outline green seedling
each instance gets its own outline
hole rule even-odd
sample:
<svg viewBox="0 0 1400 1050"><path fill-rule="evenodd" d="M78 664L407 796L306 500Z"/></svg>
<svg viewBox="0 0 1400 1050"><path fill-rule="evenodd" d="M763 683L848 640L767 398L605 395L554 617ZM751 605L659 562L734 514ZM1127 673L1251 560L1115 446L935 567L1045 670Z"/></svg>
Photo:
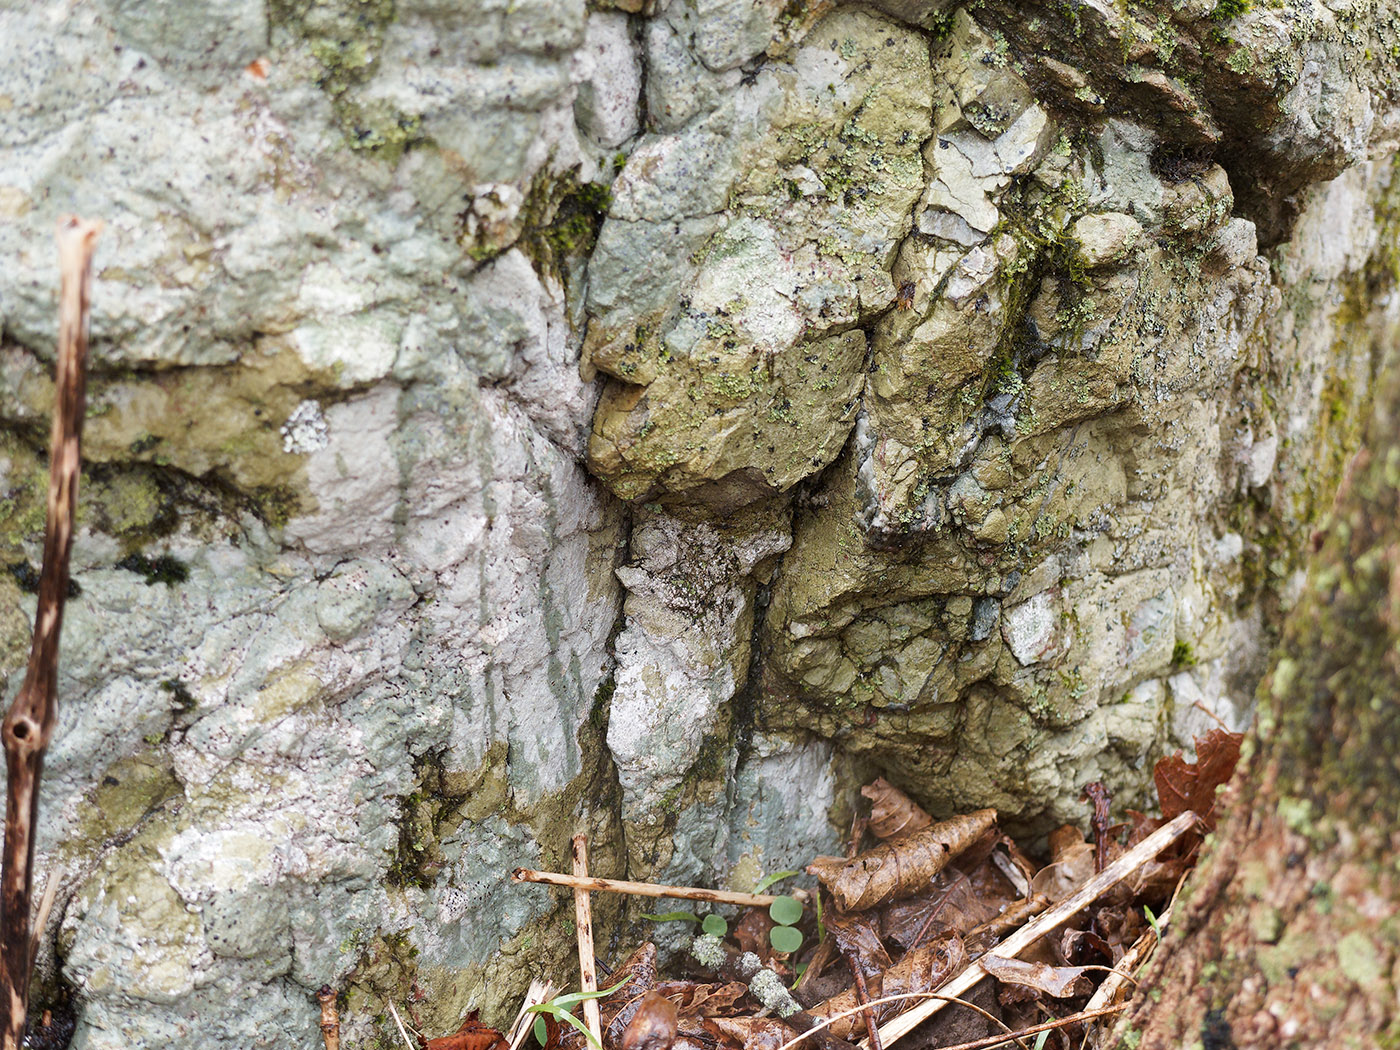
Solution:
<svg viewBox="0 0 1400 1050"><path fill-rule="evenodd" d="M803 942L803 937L800 931L791 926L776 926L769 932L770 942L775 951L790 954L799 950Z"/></svg>
<svg viewBox="0 0 1400 1050"><path fill-rule="evenodd" d="M802 903L789 896L778 896L769 907L770 916L777 925L769 933L770 944L777 951L790 954L800 949L803 939L801 932L794 927L801 920L804 909Z"/></svg>
<svg viewBox="0 0 1400 1050"><path fill-rule="evenodd" d="M726 936L728 929L727 921L720 915L712 913L705 916L701 925L704 933L719 938Z"/></svg>
<svg viewBox="0 0 1400 1050"><path fill-rule="evenodd" d="M557 1022L570 1024L583 1034L589 1044L597 1050L603 1049L584 1023L572 1014L571 1009L586 1000L606 997L624 986L632 978L628 977L610 988L587 992L578 992L559 996L547 1002L530 1006L526 1012L537 1014L533 1027L534 1036L542 1048L548 1042L548 1031L545 1019L547 1015Z"/></svg>
<svg viewBox="0 0 1400 1050"><path fill-rule="evenodd" d="M1145 917L1149 925L1152 929L1159 943L1162 938L1162 931L1159 921L1152 911L1149 907L1144 906L1144 911Z"/></svg>
<svg viewBox="0 0 1400 1050"><path fill-rule="evenodd" d="M661 914L644 914L640 917L650 921L661 922L680 921L696 923L700 923L704 933L720 938L724 937L728 931L727 921L722 916L713 913L706 915L703 919L695 914L686 912L670 912Z"/></svg>
<svg viewBox="0 0 1400 1050"><path fill-rule="evenodd" d="M759 879L752 890L756 894L762 894L770 887L783 880L800 875L801 871L787 870L766 875Z"/></svg>
<svg viewBox="0 0 1400 1050"><path fill-rule="evenodd" d="M780 925L792 926L799 922L803 913L803 905L793 897L787 896L778 896L769 907L770 915L774 922Z"/></svg>

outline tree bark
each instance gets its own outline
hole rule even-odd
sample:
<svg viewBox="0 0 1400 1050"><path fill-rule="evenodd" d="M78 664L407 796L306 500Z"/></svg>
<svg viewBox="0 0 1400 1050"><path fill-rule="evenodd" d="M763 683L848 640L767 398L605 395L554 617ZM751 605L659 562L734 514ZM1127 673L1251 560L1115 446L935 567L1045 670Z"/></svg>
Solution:
<svg viewBox="0 0 1400 1050"><path fill-rule="evenodd" d="M1259 720L1224 802L1225 816L1184 896L1181 915L1118 1033L1123 1048L1393 1046L1400 1035L1396 993L1400 952L1400 716L1400 354L1392 353L1381 374L1366 443L1349 467L1330 519L1313 537L1314 564L1259 693Z"/></svg>

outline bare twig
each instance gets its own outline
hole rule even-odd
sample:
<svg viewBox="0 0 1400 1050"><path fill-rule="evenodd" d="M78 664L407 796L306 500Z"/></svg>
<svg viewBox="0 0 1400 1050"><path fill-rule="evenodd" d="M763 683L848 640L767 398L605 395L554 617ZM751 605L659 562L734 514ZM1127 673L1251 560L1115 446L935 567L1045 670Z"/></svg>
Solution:
<svg viewBox="0 0 1400 1050"><path fill-rule="evenodd" d="M853 817L846 857L852 859L859 855L861 846L869 823L869 817L856 813Z"/></svg>
<svg viewBox="0 0 1400 1050"><path fill-rule="evenodd" d="M896 1002L915 1000L940 1000L944 1005L953 1004L970 1009L1003 1028L1011 1040L1018 1040L1019 1034L1013 1032L998 1018L981 1007L965 999L934 992L912 992L894 994L871 1000L868 1004L856 1006L824 1018L807 1028L803 1029L801 1033L778 1048L778 1050L792 1050L808 1037L812 1037L815 1041L823 1030L838 1021L862 1012L865 1008ZM793 1018L784 1018L786 1023L792 1024ZM802 1014L808 1018L812 1015Z"/></svg>
<svg viewBox="0 0 1400 1050"><path fill-rule="evenodd" d="M1025 1037L1110 1015L1120 1012L1125 1008L1126 1003L1095 1010L1086 1010L1003 1035L986 1037L982 1039L943 1047L939 1050L985 1050L1014 1041L1019 1041Z"/></svg>
<svg viewBox="0 0 1400 1050"><path fill-rule="evenodd" d="M538 883L594 892L606 892L659 898L664 897L768 908L778 897L774 895L757 894L702 888L676 886L592 877L582 878L571 875L518 868L512 874L513 881ZM788 895L802 901L808 900L811 896L806 890L792 890Z"/></svg>
<svg viewBox="0 0 1400 1050"><path fill-rule="evenodd" d="M1228 725L1214 712L1209 709L1198 699L1193 701L1192 706L1200 710L1216 722L1220 728L1227 732L1231 731Z"/></svg>
<svg viewBox="0 0 1400 1050"><path fill-rule="evenodd" d="M339 1050L340 1043L339 1034L340 1025L336 1003L336 992L328 985L323 985L316 994L321 1011L320 1027L323 1037L325 1050Z"/></svg>
<svg viewBox="0 0 1400 1050"><path fill-rule="evenodd" d="M593 940L589 891L584 888L574 888L574 894L580 971L581 991L586 994L597 992L597 979ZM597 1046L602 1047L602 1034L599 1005L595 997L584 998L582 1005L585 1022ZM580 834L572 838L572 860L574 876L585 880L588 876L587 837Z"/></svg>
<svg viewBox="0 0 1400 1050"><path fill-rule="evenodd" d="M61 278L59 336L51 442L46 531L33 640L25 678L2 725L7 767L7 802L3 862L0 870L0 1048L20 1050L25 1030L31 966L30 918L33 857L37 827L39 786L45 752L57 719L57 682L58 648L65 600L69 584L69 564L80 468L80 440L85 411L85 381L93 254L102 223L69 216L60 220L57 234Z"/></svg>
<svg viewBox="0 0 1400 1050"><path fill-rule="evenodd" d="M870 1006L870 997L865 977L856 958L852 955L846 955L846 961L854 979L857 1001L862 1007L862 1016L868 1035L871 1050L882 1050L878 1029L873 1010Z"/></svg>
<svg viewBox="0 0 1400 1050"><path fill-rule="evenodd" d="M1086 882L1080 889L1028 924L997 947L995 954L1005 958L1015 957L1042 936L1063 924L1113 886L1127 877L1196 825L1199 819L1195 813L1187 811L1161 827ZM931 1000L900 1014L881 1027L880 1036L886 1049L944 1007L943 1001ZM960 973L949 980L940 989L945 995L956 997L968 991L988 974L978 962L972 962Z"/></svg>

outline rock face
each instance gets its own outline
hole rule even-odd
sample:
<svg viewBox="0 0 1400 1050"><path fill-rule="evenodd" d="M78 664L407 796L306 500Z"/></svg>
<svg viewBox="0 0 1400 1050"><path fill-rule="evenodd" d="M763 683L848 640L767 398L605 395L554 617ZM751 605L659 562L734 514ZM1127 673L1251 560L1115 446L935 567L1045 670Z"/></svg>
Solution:
<svg viewBox="0 0 1400 1050"><path fill-rule="evenodd" d="M78 1048L309 1046L320 984L343 990L347 1041L372 1046L389 1000L438 1035L475 1005L504 1020L532 965L566 967L559 896L507 882L513 866L561 866L570 834L588 830L598 872L742 886L834 842L855 779L878 769L941 815L990 804L1031 833L1083 816L1077 793L1090 778L1146 808L1151 761L1219 718L1242 725L1317 513L1326 506L1366 416L1378 350L1400 336L1399 23L1386 3L1017 4L668 2L296 0L96 3L4 11L0 110L0 661L11 696L22 675L40 544L56 289L50 231L62 211L102 217L83 502L63 651L60 729L45 770L39 872L62 872L36 996L78 1008ZM625 948L639 907L599 901L605 950Z"/></svg>

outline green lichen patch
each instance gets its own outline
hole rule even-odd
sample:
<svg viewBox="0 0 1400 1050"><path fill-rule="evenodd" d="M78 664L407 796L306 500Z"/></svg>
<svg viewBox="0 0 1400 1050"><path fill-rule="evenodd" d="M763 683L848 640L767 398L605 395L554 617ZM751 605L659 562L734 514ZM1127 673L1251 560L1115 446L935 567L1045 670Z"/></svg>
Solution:
<svg viewBox="0 0 1400 1050"><path fill-rule="evenodd" d="M386 102L361 100L356 90L372 80L381 58L386 30L395 17L395 0L271 0L267 19L275 43L286 43L300 50L309 62L314 83L329 97L349 148L372 153L394 164L406 150L428 141L418 116L401 112Z"/></svg>
<svg viewBox="0 0 1400 1050"><path fill-rule="evenodd" d="M119 760L103 771L95 786L81 805L77 817L77 837L91 846L128 834L165 802L181 793L181 787L175 776L168 756L154 750L148 750Z"/></svg>

